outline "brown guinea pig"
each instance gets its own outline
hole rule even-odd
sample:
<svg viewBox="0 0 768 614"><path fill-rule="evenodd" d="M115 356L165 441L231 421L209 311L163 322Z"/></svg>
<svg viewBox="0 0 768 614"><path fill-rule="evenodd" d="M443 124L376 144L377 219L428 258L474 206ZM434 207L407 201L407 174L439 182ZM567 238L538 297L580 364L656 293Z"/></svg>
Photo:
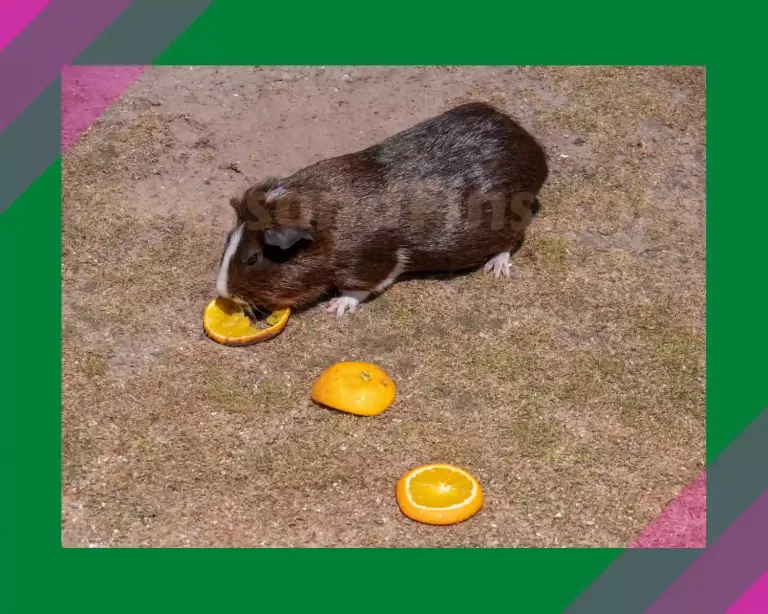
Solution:
<svg viewBox="0 0 768 614"><path fill-rule="evenodd" d="M237 217L234 229L229 233L215 284L219 294L258 310L301 306L317 300L334 287L342 294L329 302L327 311L342 315L353 310L373 293L382 292L404 272L470 269L485 264L485 271L509 277L511 255L521 246L527 226L540 208L536 196L549 174L544 150L530 134L509 117L487 104L469 103L450 110L361 151L321 161L282 179L268 179L246 190L242 197L230 200Z"/></svg>

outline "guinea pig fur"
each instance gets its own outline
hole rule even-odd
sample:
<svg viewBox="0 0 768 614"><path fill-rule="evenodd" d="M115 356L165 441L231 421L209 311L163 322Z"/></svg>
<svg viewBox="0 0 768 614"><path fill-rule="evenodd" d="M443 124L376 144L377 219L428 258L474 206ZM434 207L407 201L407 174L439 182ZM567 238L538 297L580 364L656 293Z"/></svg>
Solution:
<svg viewBox="0 0 768 614"><path fill-rule="evenodd" d="M234 228L228 235L215 286L219 294L255 309L298 307L317 300L334 287L342 294L328 302L327 310L340 316L355 309L372 294L382 292L405 272L432 272L473 268L484 264L488 273L509 276L511 255L521 247L525 231L540 207L537 195L548 176L547 158L541 146L528 132L508 116L487 104L470 103L455 108L360 151L317 162L285 178L269 178L247 189L240 197L230 200L237 216Z"/></svg>

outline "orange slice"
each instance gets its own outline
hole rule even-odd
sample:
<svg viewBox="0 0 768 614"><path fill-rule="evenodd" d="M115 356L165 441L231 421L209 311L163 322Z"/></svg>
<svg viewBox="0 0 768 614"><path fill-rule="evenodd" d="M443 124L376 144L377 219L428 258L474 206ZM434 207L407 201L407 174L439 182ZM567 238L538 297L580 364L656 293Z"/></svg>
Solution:
<svg viewBox="0 0 768 614"><path fill-rule="evenodd" d="M340 362L326 369L315 383L311 392L311 398L318 403L334 409L358 415L371 416L381 413L393 402L396 394L396 387L391 378L378 366L364 362Z"/></svg>
<svg viewBox="0 0 768 614"><path fill-rule="evenodd" d="M396 498L401 511L408 517L419 522L436 525L445 525L458 523L469 518L479 511L483 504L484 498L480 484L472 475L457 467L445 464L430 464L411 470L399 480L396 490Z"/></svg>
<svg viewBox="0 0 768 614"><path fill-rule="evenodd" d="M284 309L273 312L267 319L268 328L258 328L237 304L230 300L219 297L209 302L204 311L203 318L203 324L206 334L213 340L226 345L248 345L272 339L284 329L290 316L290 309Z"/></svg>

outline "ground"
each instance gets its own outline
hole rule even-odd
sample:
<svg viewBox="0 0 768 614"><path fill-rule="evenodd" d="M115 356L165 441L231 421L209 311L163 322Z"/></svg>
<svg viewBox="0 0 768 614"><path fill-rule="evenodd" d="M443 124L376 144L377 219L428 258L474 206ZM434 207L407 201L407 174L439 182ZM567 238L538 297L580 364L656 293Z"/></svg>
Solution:
<svg viewBox="0 0 768 614"><path fill-rule="evenodd" d="M63 545L68 546L527 546L626 546L704 468L705 286L705 72L698 68L173 68L150 69L63 157ZM467 100L488 100L509 112L541 140L550 158L551 176L541 195L542 209L525 246L512 260L517 275L509 280L471 274L405 280L349 316L336 320L319 305L293 316L282 335L263 345L231 349L206 339L200 312L213 295L216 269L232 219L227 200L258 177L286 174L331 155L352 152ZM475 517L454 527L431 527L411 522L397 510L395 483L408 469L430 462L451 462L473 473L485 488L486 504ZM312 384L326 366L341 360L370 360L386 369L398 385L398 400L378 418L361 418L317 407L308 396Z"/></svg>

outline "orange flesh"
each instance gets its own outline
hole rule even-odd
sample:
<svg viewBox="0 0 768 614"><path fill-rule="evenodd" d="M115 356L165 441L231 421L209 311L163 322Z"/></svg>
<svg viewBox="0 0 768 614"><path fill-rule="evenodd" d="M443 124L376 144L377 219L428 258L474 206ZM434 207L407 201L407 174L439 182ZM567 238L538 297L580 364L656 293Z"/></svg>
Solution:
<svg viewBox="0 0 768 614"><path fill-rule="evenodd" d="M281 332L287 322L290 313L290 309L278 310L267 318L268 328L261 328L255 325L236 303L227 299L217 298L207 305L203 316L204 328L209 337L220 343L237 345L254 343L272 338Z"/></svg>
<svg viewBox="0 0 768 614"><path fill-rule="evenodd" d="M472 495L473 487L472 483L461 474L441 468L433 468L424 471L413 477L409 484L410 498L415 504L431 508L444 508L459 504L465 501Z"/></svg>
<svg viewBox="0 0 768 614"><path fill-rule="evenodd" d="M482 489L476 479L465 471L451 465L438 464L423 466L410 471L399 480L396 490L396 500L402 512L412 520L433 525L448 525L464 521L478 512L482 507L484 500Z"/></svg>

